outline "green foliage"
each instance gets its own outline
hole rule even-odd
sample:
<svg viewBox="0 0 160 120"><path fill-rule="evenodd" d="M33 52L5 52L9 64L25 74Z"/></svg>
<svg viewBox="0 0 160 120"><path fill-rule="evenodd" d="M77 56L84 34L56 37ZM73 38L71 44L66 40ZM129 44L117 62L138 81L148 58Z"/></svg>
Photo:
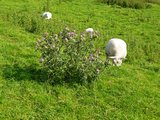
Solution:
<svg viewBox="0 0 160 120"><path fill-rule="evenodd" d="M150 7L150 5L145 3L148 3L146 2L153 3L158 3L159 5L160 2L157 0L98 0L99 2L106 3L110 5L112 5L116 4L122 7L125 7L126 9L126 7L138 9L143 8Z"/></svg>
<svg viewBox="0 0 160 120"><path fill-rule="evenodd" d="M40 63L41 61L48 72L50 81L51 83L56 81L72 81L83 82L88 81L88 82L92 81L99 75L100 71L102 71L104 67L104 63L101 59L99 55L102 54L100 50L101 49L95 49L93 43L96 39L98 36L97 37L97 32L94 32L93 37L93 38L88 37L91 35L85 35L84 33L78 34L74 31L70 31L67 27L61 32L60 31L60 35L56 34L52 35L48 35L48 33L45 33L42 37L42 39L38 40L36 44L37 49L38 49L41 53Z"/></svg>
<svg viewBox="0 0 160 120"><path fill-rule="evenodd" d="M160 16L159 14L160 6L151 4L153 8L147 9L136 9L111 7L104 4L98 4L94 2L96 0L72 0L72 2L63 2L59 5L57 0L51 0L50 11L53 15L53 19L50 21L42 20L41 15L46 0L0 0L0 84L0 120L47 120L108 120L160 120L160 64L159 60L160 56ZM77 31L77 33L86 29L86 27L92 27L99 31L100 37L94 41L96 48L101 48L104 54L105 44L109 39L115 37L123 39L127 44L128 53L127 58L123 63L121 67L109 66L98 76L98 79L88 84L79 84L78 82L70 83L65 82L63 83L48 84L47 79L47 73L41 64L37 64L40 56L38 52L35 51L35 39L46 31L54 31L54 33L58 33L65 25L74 27ZM30 32L26 28L29 17L24 19L26 24L22 25L17 22L24 14L33 17L32 19L38 19L38 21L42 21L41 25L47 22L52 23L44 29L36 27L38 32ZM12 16L15 12L17 16L14 21L13 16ZM105 54L101 56L105 58Z"/></svg>
<svg viewBox="0 0 160 120"><path fill-rule="evenodd" d="M151 3L160 4L160 0L145 0L146 2Z"/></svg>
<svg viewBox="0 0 160 120"><path fill-rule="evenodd" d="M59 0L59 3L66 2L72 2L74 0Z"/></svg>

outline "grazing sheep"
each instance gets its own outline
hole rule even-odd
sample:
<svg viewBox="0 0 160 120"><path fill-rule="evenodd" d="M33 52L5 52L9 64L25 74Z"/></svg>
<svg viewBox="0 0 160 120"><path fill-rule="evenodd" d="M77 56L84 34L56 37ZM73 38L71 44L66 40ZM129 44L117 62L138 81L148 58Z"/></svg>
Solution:
<svg viewBox="0 0 160 120"><path fill-rule="evenodd" d="M111 58L113 62L113 64L117 66L121 66L123 58L124 60L127 54L127 47L126 43L122 40L117 38L112 38L114 39L109 40L106 46L106 60L107 64L109 62L109 58Z"/></svg>
<svg viewBox="0 0 160 120"><path fill-rule="evenodd" d="M52 18L52 14L49 12L44 12L42 15L43 18L46 19L51 19Z"/></svg>
<svg viewBox="0 0 160 120"><path fill-rule="evenodd" d="M90 38L93 38L93 32L94 32L93 28L87 28L86 31L86 33L90 34Z"/></svg>

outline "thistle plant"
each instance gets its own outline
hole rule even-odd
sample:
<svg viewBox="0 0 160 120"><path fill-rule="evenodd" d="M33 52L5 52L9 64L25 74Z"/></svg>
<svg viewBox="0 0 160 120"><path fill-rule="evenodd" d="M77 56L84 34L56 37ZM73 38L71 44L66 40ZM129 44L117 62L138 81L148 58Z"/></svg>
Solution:
<svg viewBox="0 0 160 120"><path fill-rule="evenodd" d="M71 31L68 27L66 27L58 34L51 34L45 33L43 34L41 39L37 40L36 45L36 49L40 51L41 55L40 60L40 62L45 69L47 70L49 78L49 80L51 83L59 81L71 81L82 82L86 81L89 82L95 80L103 69L104 67L104 63L101 58L102 53L100 49L94 47L94 41L97 40L97 32L95 33L93 38L90 38L90 36L84 33L77 34L75 30Z"/></svg>

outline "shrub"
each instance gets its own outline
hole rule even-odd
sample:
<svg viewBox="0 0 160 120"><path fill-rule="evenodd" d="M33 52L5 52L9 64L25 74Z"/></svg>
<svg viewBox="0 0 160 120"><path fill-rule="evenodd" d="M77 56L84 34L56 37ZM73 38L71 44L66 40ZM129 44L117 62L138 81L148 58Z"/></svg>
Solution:
<svg viewBox="0 0 160 120"><path fill-rule="evenodd" d="M92 39L87 35L83 33L77 35L75 31L70 31L67 27L59 34L50 35L47 33L44 34L41 39L36 42L37 50L39 50L41 54L41 56L40 61L46 70L47 70L49 78L49 82L54 83L54 82L63 81L68 81L85 82L89 82L93 80L98 76L100 71L102 71L104 67L104 63L100 57L101 53L100 49L95 49L94 44L94 42L97 38L97 33L95 33L93 38Z"/></svg>

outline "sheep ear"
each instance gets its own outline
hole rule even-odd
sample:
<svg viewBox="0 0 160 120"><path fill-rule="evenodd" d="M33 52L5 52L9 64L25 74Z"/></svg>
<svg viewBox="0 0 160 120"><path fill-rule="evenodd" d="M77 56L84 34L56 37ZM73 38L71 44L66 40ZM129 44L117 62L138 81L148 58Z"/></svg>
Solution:
<svg viewBox="0 0 160 120"><path fill-rule="evenodd" d="M115 56L110 56L109 58L113 59L117 58Z"/></svg>

